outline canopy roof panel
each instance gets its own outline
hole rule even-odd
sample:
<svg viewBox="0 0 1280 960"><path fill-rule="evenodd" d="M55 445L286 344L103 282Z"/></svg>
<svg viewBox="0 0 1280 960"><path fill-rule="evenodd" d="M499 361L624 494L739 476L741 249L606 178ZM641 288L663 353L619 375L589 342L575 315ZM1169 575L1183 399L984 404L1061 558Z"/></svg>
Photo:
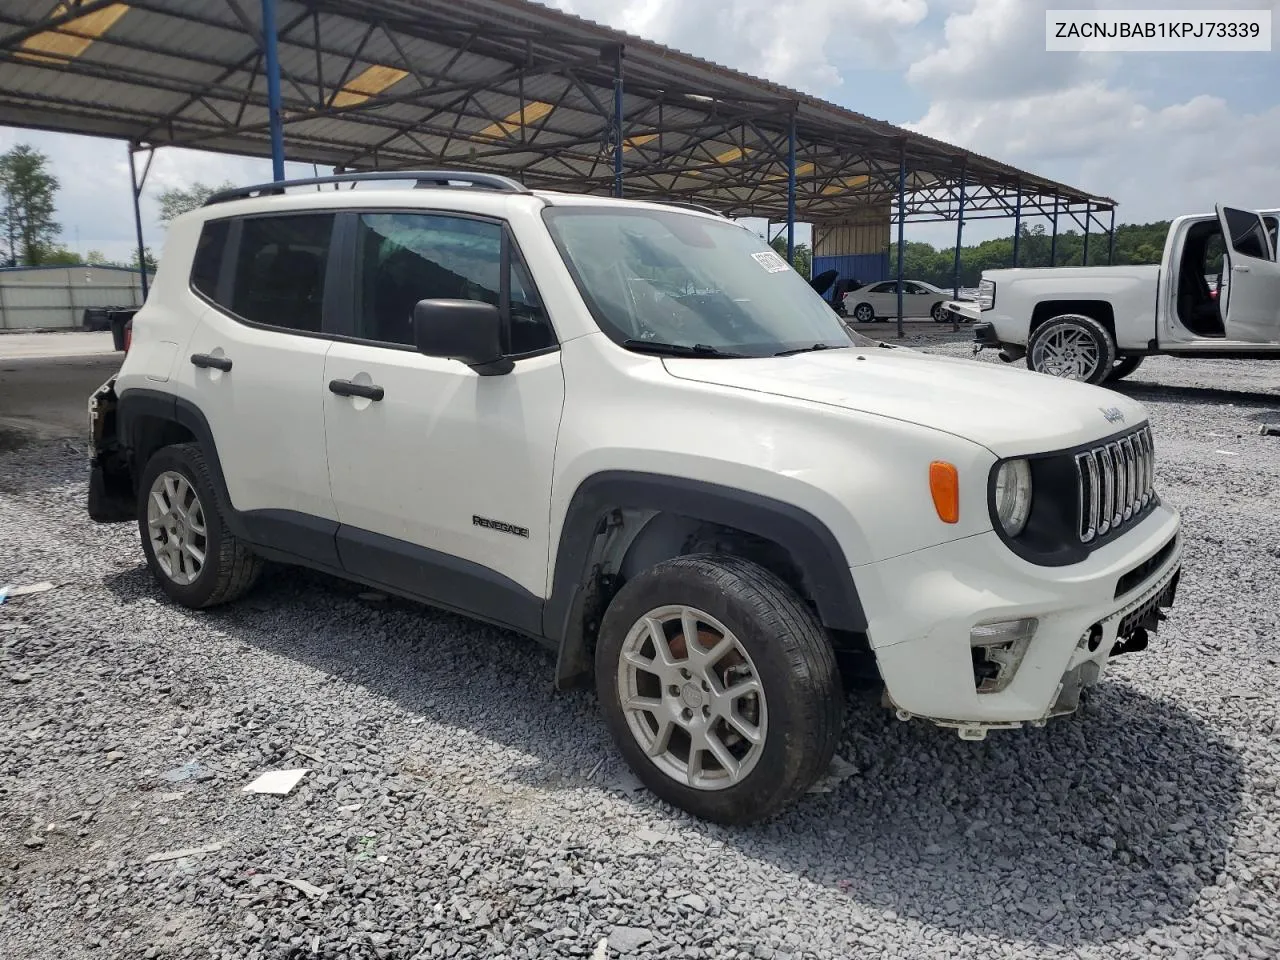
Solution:
<svg viewBox="0 0 1280 960"><path fill-rule="evenodd" d="M907 220L949 219L957 215L963 176L966 218L1012 215L1020 203L1023 214L1111 210L1114 202L800 93L525 0L275 0L287 158L347 169L458 167L513 175L532 187L604 194L613 189L615 79L622 73L624 179L628 196L694 201L736 216L787 217L789 127L795 122L798 219L818 223L848 219L896 200L901 159L907 160ZM0 6L0 124L118 137L141 145L172 145L269 157L269 121L260 0L37 0Z"/></svg>

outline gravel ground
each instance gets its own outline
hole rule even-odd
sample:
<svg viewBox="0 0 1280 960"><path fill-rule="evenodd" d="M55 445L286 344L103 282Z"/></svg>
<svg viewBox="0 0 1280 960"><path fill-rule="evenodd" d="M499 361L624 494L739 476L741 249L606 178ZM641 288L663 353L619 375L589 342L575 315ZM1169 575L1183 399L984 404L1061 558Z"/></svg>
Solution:
<svg viewBox="0 0 1280 960"><path fill-rule="evenodd" d="M698 823L642 793L615 756L589 693L553 694L551 656L507 633L397 602L361 598L359 590L306 572L274 569L241 605L197 615L163 603L142 566L134 528L92 525L83 515L85 461L72 444L34 443L0 452L0 581L58 585L0 606L0 950L2 957L675 957L1165 957L1195 960L1280 956L1280 438L1257 436L1259 423L1280 421L1280 368L1265 363L1149 361L1123 389L1149 404L1159 448L1161 491L1183 510L1189 545L1177 606L1147 652L1120 659L1084 715L973 744L921 723L898 723L864 693L849 698L839 781L771 824L737 831ZM311 768L288 797L247 794L241 788L266 769ZM968 347L953 341L936 350L963 355Z"/></svg>

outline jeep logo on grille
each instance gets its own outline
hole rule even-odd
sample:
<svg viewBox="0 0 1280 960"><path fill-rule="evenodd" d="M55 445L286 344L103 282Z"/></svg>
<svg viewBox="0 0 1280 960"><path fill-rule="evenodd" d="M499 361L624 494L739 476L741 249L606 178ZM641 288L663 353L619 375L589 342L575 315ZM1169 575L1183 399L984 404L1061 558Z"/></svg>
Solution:
<svg viewBox="0 0 1280 960"><path fill-rule="evenodd" d="M1119 423L1124 422L1125 418L1123 413L1118 407L1110 407L1108 408L1099 408L1105 419L1110 423Z"/></svg>

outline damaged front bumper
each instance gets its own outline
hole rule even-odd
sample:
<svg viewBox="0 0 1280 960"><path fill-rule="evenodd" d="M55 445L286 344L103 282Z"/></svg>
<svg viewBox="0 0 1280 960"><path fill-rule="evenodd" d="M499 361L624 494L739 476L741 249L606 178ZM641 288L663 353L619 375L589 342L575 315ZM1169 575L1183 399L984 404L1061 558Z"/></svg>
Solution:
<svg viewBox="0 0 1280 960"><path fill-rule="evenodd" d="M91 444L90 449L90 471L87 501L87 510L91 519L100 523L113 523L131 521L137 515L127 453L120 443L117 430L117 399L115 391L115 380L113 376L93 394L88 405Z"/></svg>
<svg viewBox="0 0 1280 960"><path fill-rule="evenodd" d="M1182 543L1177 512L1163 505L1130 532L1072 567L1040 568L1012 556L992 532L853 570L869 619L869 637L885 687L885 701L903 720L919 717L956 730L966 739L983 739L989 730L1047 723L1050 718L1076 712L1083 692L1102 679L1112 657L1142 650L1174 601L1181 571Z"/></svg>

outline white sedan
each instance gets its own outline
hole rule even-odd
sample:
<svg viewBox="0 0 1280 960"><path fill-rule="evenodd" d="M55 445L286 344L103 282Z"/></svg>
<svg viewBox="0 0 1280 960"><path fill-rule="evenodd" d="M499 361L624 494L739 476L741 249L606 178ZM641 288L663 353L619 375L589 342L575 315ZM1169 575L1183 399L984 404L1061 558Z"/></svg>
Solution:
<svg viewBox="0 0 1280 960"><path fill-rule="evenodd" d="M861 324L898 317L898 283L895 279L870 284L846 293L843 301L846 315ZM935 322L948 322L951 318L945 304L953 299L952 293L922 281L903 280L903 316L907 318L930 318Z"/></svg>

